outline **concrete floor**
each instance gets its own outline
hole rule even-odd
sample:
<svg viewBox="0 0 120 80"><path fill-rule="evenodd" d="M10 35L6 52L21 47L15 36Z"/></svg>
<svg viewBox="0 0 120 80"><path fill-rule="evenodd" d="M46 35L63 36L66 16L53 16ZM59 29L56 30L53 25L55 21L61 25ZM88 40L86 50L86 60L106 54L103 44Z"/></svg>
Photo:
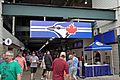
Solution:
<svg viewBox="0 0 120 80"><path fill-rule="evenodd" d="M94 77L90 77L83 79L79 78L78 80L120 80L120 77L117 75L113 75L115 76L106 76ZM23 75L22 80L30 80L30 71L24 71ZM42 69L40 68L38 68L36 75L36 79L34 80L41 80ZM52 80L52 79L51 78L51 80Z"/></svg>

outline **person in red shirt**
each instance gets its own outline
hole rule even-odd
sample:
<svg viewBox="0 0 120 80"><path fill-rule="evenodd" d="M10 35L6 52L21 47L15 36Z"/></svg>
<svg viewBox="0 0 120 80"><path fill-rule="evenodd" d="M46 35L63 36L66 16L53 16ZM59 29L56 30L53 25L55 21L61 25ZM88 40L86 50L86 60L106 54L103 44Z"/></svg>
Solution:
<svg viewBox="0 0 120 80"><path fill-rule="evenodd" d="M68 65L66 61L63 59L66 57L66 53L65 52L61 52L60 57L55 59L52 64L52 68L53 72L52 76L52 80L64 80L64 70L66 74L66 75L68 78L69 80L69 70Z"/></svg>

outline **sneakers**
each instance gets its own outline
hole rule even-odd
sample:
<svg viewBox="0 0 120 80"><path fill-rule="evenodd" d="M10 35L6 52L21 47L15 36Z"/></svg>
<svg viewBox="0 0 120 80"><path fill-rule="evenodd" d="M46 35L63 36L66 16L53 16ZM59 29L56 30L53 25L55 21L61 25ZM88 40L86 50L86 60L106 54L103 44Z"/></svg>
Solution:
<svg viewBox="0 0 120 80"><path fill-rule="evenodd" d="M45 79L43 77L40 79Z"/></svg>

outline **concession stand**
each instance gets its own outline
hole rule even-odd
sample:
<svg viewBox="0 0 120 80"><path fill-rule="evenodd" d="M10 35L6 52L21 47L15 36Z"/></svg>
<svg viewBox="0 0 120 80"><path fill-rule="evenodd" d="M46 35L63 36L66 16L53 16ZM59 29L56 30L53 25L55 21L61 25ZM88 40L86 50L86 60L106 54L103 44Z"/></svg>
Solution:
<svg viewBox="0 0 120 80"><path fill-rule="evenodd" d="M114 74L113 61L112 47L112 46L104 44L96 40L97 41L95 41L91 44L88 46L84 47L84 51L91 51L92 53L92 64L90 65L85 64L84 67L85 65L85 72L84 73L85 77L89 77L100 76L110 75ZM102 50L110 50L111 52L111 59L112 63L111 61L111 67L110 64L96 64L98 65L94 64L93 59L94 55L93 57L94 53L92 52L97 51L101 51Z"/></svg>

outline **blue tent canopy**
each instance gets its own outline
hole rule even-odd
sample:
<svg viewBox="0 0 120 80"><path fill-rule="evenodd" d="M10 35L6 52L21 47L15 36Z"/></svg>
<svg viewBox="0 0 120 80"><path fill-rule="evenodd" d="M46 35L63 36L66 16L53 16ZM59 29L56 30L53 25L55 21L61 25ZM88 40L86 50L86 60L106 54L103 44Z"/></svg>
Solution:
<svg viewBox="0 0 120 80"><path fill-rule="evenodd" d="M112 50L112 46L104 44L96 40L96 41L91 44L88 46L84 47L85 52L86 51L90 51L103 50Z"/></svg>
<svg viewBox="0 0 120 80"><path fill-rule="evenodd" d="M104 44L96 40L97 41L95 41L91 44L88 46L84 47L84 50L87 51L92 51L92 65L94 61L93 56L93 51L102 50L112 50L112 46ZM113 63L113 55L111 53L112 59L112 68L114 66ZM92 68L93 72L93 77L94 75L94 67L92 67L93 69ZM112 72L114 75L114 68Z"/></svg>

